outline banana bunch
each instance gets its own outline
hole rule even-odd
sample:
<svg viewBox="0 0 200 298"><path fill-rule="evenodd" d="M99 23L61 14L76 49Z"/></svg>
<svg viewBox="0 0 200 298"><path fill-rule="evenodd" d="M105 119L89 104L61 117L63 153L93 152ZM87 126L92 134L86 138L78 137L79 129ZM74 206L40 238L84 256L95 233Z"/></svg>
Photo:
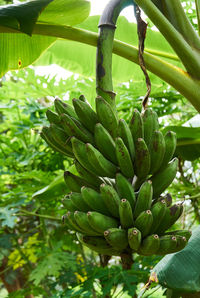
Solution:
<svg viewBox="0 0 200 298"><path fill-rule="evenodd" d="M170 131L164 135L160 132L157 114L152 109L148 108L142 113L135 109L129 125L122 119L118 119L116 112L106 100L99 95L96 99L96 113L91 107L83 95L77 99L73 99L73 107L55 98L55 113L48 109L47 116L50 123L50 127L43 127L41 133L42 137L54 150L73 158L78 175L65 171L64 178L66 183L71 192L63 200L63 204L68 211L65 217L66 223L70 229L76 231L80 242L91 249L101 254L110 255L120 255L126 251L130 251L147 256L155 254L163 255L179 251L185 247L191 235L191 231L181 230L167 232L183 213L183 204L172 204L172 199L170 195L160 196L163 192L172 182L176 175L178 163L177 158L172 159L176 148L176 134Z"/></svg>

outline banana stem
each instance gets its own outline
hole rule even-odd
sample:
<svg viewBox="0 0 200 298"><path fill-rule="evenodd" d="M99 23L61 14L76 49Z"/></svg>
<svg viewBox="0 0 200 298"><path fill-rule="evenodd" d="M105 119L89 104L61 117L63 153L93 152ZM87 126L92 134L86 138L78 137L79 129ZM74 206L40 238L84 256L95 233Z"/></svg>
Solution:
<svg viewBox="0 0 200 298"><path fill-rule="evenodd" d="M27 216L25 215L30 216L34 216L43 218L51 220L61 221L61 218L54 217L46 215L39 214L32 212L31 212L24 210L20 210L20 212L15 214L18 216ZM23 213L20 213L21 212Z"/></svg>
<svg viewBox="0 0 200 298"><path fill-rule="evenodd" d="M133 264L134 263L132 253L130 252L129 254L128 252L126 253L121 254L122 269L123 268L125 270L130 270Z"/></svg>
<svg viewBox="0 0 200 298"><path fill-rule="evenodd" d="M196 78L200 79L200 52L197 48L192 48L186 41L184 38L175 28L162 13L153 3L152 1L146 0L134 0L138 5L152 21L172 47L179 57L190 75Z"/></svg>
<svg viewBox="0 0 200 298"><path fill-rule="evenodd" d="M197 14L198 29L199 34L200 36L200 1L199 0L195 0L195 2Z"/></svg>
<svg viewBox="0 0 200 298"><path fill-rule="evenodd" d="M191 46L195 48L200 49L200 41L199 37L196 32L189 20L181 4L180 0L175 0L177 1L172 0L162 1L163 5L162 10L163 13L170 22L176 29L176 30L180 32L184 38Z"/></svg>
<svg viewBox="0 0 200 298"><path fill-rule="evenodd" d="M134 5L133 0L111 0L105 8L99 22L99 34L97 46L96 74L96 80L97 94L101 96L102 92L109 95L105 98L114 109L115 107L115 94L113 93L112 74L112 54L114 35L116 27L116 22L119 15L122 10L126 7L130 5Z"/></svg>

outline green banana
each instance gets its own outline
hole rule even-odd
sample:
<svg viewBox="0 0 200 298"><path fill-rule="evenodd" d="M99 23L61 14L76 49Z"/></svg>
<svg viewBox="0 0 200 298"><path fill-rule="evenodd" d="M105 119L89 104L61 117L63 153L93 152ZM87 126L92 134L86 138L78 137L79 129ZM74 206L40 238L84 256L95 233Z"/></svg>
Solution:
<svg viewBox="0 0 200 298"><path fill-rule="evenodd" d="M120 255L121 251L119 251L115 250L112 246L111 247L108 243L103 237L86 236L82 235L79 233L77 233L77 237L80 242L84 245L100 254L114 256L112 255L116 256Z"/></svg>
<svg viewBox="0 0 200 298"><path fill-rule="evenodd" d="M80 121L89 131L93 133L95 125L98 121L97 115L88 103L74 98L72 101L75 111Z"/></svg>
<svg viewBox="0 0 200 298"><path fill-rule="evenodd" d="M123 228L125 229L133 227L134 222L133 217L132 209L130 204L128 200L124 199L123 198L120 202L119 209L120 222L122 227Z"/></svg>
<svg viewBox="0 0 200 298"><path fill-rule="evenodd" d="M61 122L64 130L68 135L72 137L73 136L77 137L77 138L86 143L87 142L94 143L94 139L92 134L86 129L85 129L79 121L65 114L61 114L60 116L61 118Z"/></svg>
<svg viewBox="0 0 200 298"><path fill-rule="evenodd" d="M173 225L181 215L183 210L183 206L180 204L174 204L173 206L166 208L166 211L164 216L160 224L160 225L156 231L157 234L161 235Z"/></svg>
<svg viewBox="0 0 200 298"><path fill-rule="evenodd" d="M150 172L151 174L155 174L160 168L162 163L165 152L165 143L163 135L160 131L155 131L152 136L151 141L151 143L149 147L149 150L151 158L151 163Z"/></svg>
<svg viewBox="0 0 200 298"><path fill-rule="evenodd" d="M105 215L111 216L109 215L111 215L108 209L103 200L101 195L93 189L92 188L84 187L84 185L81 189L81 192L83 199L87 205L89 205L91 209L92 210L96 211Z"/></svg>
<svg viewBox="0 0 200 298"><path fill-rule="evenodd" d="M87 182L83 179L73 174L69 171L65 171L64 174L64 178L65 182L69 188L72 192L76 192L80 193L81 191L81 187L84 186L94 187L92 186Z"/></svg>
<svg viewBox="0 0 200 298"><path fill-rule="evenodd" d="M135 219L136 218L140 215L141 211L142 212L146 210L149 210L151 206L152 201L152 197L153 193L152 185L151 181L145 181L141 186L139 190L133 215Z"/></svg>
<svg viewBox="0 0 200 298"><path fill-rule="evenodd" d="M120 136L128 150L131 157L132 161L134 161L135 155L135 148L133 139L132 134L129 127L124 119L120 119L118 125L118 130L117 134L119 138Z"/></svg>
<svg viewBox="0 0 200 298"><path fill-rule="evenodd" d="M116 137L116 154L119 166L122 173L122 174L128 178L133 178L134 174L134 170L131 158L129 152L122 139L118 137L117 139Z"/></svg>
<svg viewBox="0 0 200 298"><path fill-rule="evenodd" d="M159 125L157 113L152 110L151 108L147 108L141 115L142 117L144 128L144 139L149 149L151 142L152 144L152 137L154 132L159 129Z"/></svg>
<svg viewBox="0 0 200 298"><path fill-rule="evenodd" d="M49 110L47 110L46 113L47 118L50 123L53 123L57 125L61 125L60 117L55 113L53 111Z"/></svg>
<svg viewBox="0 0 200 298"><path fill-rule="evenodd" d="M90 210L87 214L89 223L94 230L103 234L105 230L107 230L110 228L116 228L118 227L118 223L116 219L109 217L98 212L90 212Z"/></svg>
<svg viewBox="0 0 200 298"><path fill-rule="evenodd" d="M101 123L97 123L95 127L94 133L95 143L100 152L109 160L115 164L118 165L116 154L115 143L113 139L109 133L103 126Z"/></svg>
<svg viewBox="0 0 200 298"><path fill-rule="evenodd" d="M46 142L50 147L56 151L60 152L61 154L66 155L70 157L74 157L73 152L72 154L71 150L69 151L66 146L64 147L60 144L53 138L51 133L50 132L50 128L44 126L40 134L41 136Z"/></svg>
<svg viewBox="0 0 200 298"><path fill-rule="evenodd" d="M139 138L144 138L144 130L143 121L140 112L136 109L134 109L133 115L129 125L131 133L132 133L132 137L134 141L135 144L138 139Z"/></svg>
<svg viewBox="0 0 200 298"><path fill-rule="evenodd" d="M155 204L153 206L151 209L151 210L153 217L153 223L151 228L150 231L151 234L155 233L162 223L162 221L165 215L166 211L167 208L166 203L164 200L160 200L162 201L159 201Z"/></svg>
<svg viewBox="0 0 200 298"><path fill-rule="evenodd" d="M86 170L76 159L74 163L76 168L76 169L80 176L83 178L89 183L95 187L97 187L98 188L102 183L103 182L102 179Z"/></svg>
<svg viewBox="0 0 200 298"><path fill-rule="evenodd" d="M71 192L73 193L69 194L69 198L70 198L72 203L76 208L77 211L87 212L91 210L90 206L85 202L81 194L76 192Z"/></svg>
<svg viewBox="0 0 200 298"><path fill-rule="evenodd" d="M186 238L187 242L189 240L192 234L193 233L189 230L175 230L173 231L167 232L163 235L170 235L174 236L173 235L177 237L177 236L181 236Z"/></svg>
<svg viewBox="0 0 200 298"><path fill-rule="evenodd" d="M114 178L117 171L117 167L103 156L96 148L91 145L92 144L87 143L86 145L87 157L91 165L94 169L94 173L99 176L106 177Z"/></svg>
<svg viewBox="0 0 200 298"><path fill-rule="evenodd" d="M165 235L166 236L161 236L160 239L160 246L156 253L158 255L163 255L172 253L176 249L177 243L177 238L175 236Z"/></svg>
<svg viewBox="0 0 200 298"><path fill-rule="evenodd" d="M129 246L130 246L132 250L137 251L138 251L139 248L141 244L142 238L141 232L136 228L134 227L129 229L128 230L128 238Z"/></svg>
<svg viewBox="0 0 200 298"><path fill-rule="evenodd" d="M84 235L85 234L89 236L98 236L102 234L100 233L99 233L93 230L88 221L88 218L86 213L78 211L75 211L74 214L74 218L78 226L84 231L85 231Z"/></svg>
<svg viewBox="0 0 200 298"><path fill-rule="evenodd" d="M85 231L82 229L81 228L77 223L74 217L74 213L73 213L69 211L68 211L66 215L66 219L68 224L70 228L71 229L81 233L85 234Z"/></svg>
<svg viewBox="0 0 200 298"><path fill-rule="evenodd" d="M110 185L102 184L100 187L100 189L101 195L105 205L112 216L115 217L119 218L119 209L120 199L118 194L115 189L111 186Z"/></svg>
<svg viewBox="0 0 200 298"><path fill-rule="evenodd" d="M136 149L135 156L135 170L136 176L140 179L145 179L149 173L150 169L150 161L151 163L149 151L144 139L140 138L138 138L135 144L135 151Z"/></svg>
<svg viewBox="0 0 200 298"><path fill-rule="evenodd" d="M77 208L73 203L70 197L68 196L70 195L66 195L63 199L62 202L64 206L67 210L68 211L74 212L78 209Z"/></svg>
<svg viewBox="0 0 200 298"><path fill-rule="evenodd" d="M142 255L149 256L155 254L158 250L160 246L160 240L158 235L157 234L153 234L147 237L143 240L138 252L138 253Z"/></svg>
<svg viewBox="0 0 200 298"><path fill-rule="evenodd" d="M156 203L157 201L161 201L164 200L166 202L166 206L169 207L172 205L172 198L171 194L167 193L166 195L160 197L156 200L153 202Z"/></svg>
<svg viewBox="0 0 200 298"><path fill-rule="evenodd" d="M84 95L82 93L79 97L79 101L80 100L83 102L87 102L87 101Z"/></svg>
<svg viewBox="0 0 200 298"><path fill-rule="evenodd" d="M70 139L68 135L66 134L64 130L60 128L56 125L55 124L51 124L49 130L51 134L53 139L61 146L64 148L65 148L72 153L72 149Z"/></svg>
<svg viewBox="0 0 200 298"><path fill-rule="evenodd" d="M177 240L177 244L175 249L173 250L172 248L171 253L180 251L181 250L186 246L188 242L186 238L186 237L178 235L175 235L175 236Z"/></svg>
<svg viewBox="0 0 200 298"><path fill-rule="evenodd" d="M153 188L153 196L154 198L158 198L163 191L171 184L174 179L176 175L178 164L178 159L176 158L174 158L165 168L159 171L154 175L153 175L151 179Z"/></svg>
<svg viewBox="0 0 200 298"><path fill-rule="evenodd" d="M74 118L78 119L78 118L72 106L61 101L60 99L56 98L54 102L55 109L58 114L58 115L65 114L66 114L71 117Z"/></svg>
<svg viewBox="0 0 200 298"><path fill-rule="evenodd" d="M123 250L128 246L128 242L127 233L125 230L117 228L110 228L110 229L105 231L104 234L104 236L106 240L112 247L116 249Z"/></svg>
<svg viewBox="0 0 200 298"><path fill-rule="evenodd" d="M129 202L132 208L133 211L135 207L136 199L134 189L131 184L121 173L117 173L116 178L116 188L120 198L126 198Z"/></svg>
<svg viewBox="0 0 200 298"><path fill-rule="evenodd" d="M82 166L93 175L94 173L94 167L93 169L92 164L91 166L87 157L87 153L85 143L84 143L78 139L74 137L71 138L72 148L73 152L75 157Z"/></svg>
<svg viewBox="0 0 200 298"><path fill-rule="evenodd" d="M116 115L113 110L109 103L104 100L101 96L97 96L96 99L96 110L98 117L100 123L106 128L113 138L117 137L116 136L118 124L118 121Z"/></svg>
<svg viewBox="0 0 200 298"><path fill-rule="evenodd" d="M176 147L177 140L176 139L176 133L172 131L168 131L165 135L164 138L165 144L165 148L166 148L165 152L161 166L162 169L164 169L172 158L174 154Z"/></svg>
<svg viewBox="0 0 200 298"><path fill-rule="evenodd" d="M150 210L148 210L141 212L141 214L136 218L135 223L135 227L139 229L142 235L142 237L144 237L148 235L152 225L153 221L153 216Z"/></svg>

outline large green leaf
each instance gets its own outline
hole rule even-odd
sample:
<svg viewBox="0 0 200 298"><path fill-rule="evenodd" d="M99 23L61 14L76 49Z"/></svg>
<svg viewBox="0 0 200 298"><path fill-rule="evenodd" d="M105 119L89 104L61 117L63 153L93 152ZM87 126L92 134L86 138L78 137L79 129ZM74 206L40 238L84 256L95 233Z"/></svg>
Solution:
<svg viewBox="0 0 200 298"><path fill-rule="evenodd" d="M192 231L192 236L189 241L186 247L181 251L177 253L167 255L156 265L152 271L157 273L159 283L165 287L178 291L183 292L196 292L200 291L200 230L200 225Z"/></svg>
<svg viewBox="0 0 200 298"><path fill-rule="evenodd" d="M31 37L25 34L31 35L35 24L42 24L46 26L52 24L66 25L70 26L81 23L83 21L88 17L90 9L90 3L85 0L55 0L51 2L53 0L37 0L15 5L11 5L0 7L0 23L1 27L0 32L4 32L6 27L8 33L0 33L0 78L8 70L16 69L27 66L33 63L56 39L55 37L37 35L35 34ZM9 33L9 28L14 29L20 33Z"/></svg>
<svg viewBox="0 0 200 298"><path fill-rule="evenodd" d="M196 159L200 157L200 127L194 127L174 126L168 126L162 131L165 132L170 130L175 132L177 136L177 145L176 154L185 160L187 160L191 161Z"/></svg>

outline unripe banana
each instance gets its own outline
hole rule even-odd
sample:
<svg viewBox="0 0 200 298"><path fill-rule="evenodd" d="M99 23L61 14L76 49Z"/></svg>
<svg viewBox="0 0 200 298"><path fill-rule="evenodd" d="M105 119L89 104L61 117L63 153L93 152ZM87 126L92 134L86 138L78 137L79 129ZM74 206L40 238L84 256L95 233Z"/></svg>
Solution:
<svg viewBox="0 0 200 298"><path fill-rule="evenodd" d="M153 175L151 179L153 187L153 196L154 198L158 198L163 191L171 184L174 179L176 175L178 164L178 159L176 158L174 158L164 169L159 171L154 175Z"/></svg>
<svg viewBox="0 0 200 298"><path fill-rule="evenodd" d="M69 140L69 136L66 134L64 130L60 128L56 125L55 124L51 124L49 130L51 134L53 139L64 148L65 148L70 151L72 152L72 149L71 144Z"/></svg>
<svg viewBox="0 0 200 298"><path fill-rule="evenodd" d="M167 193L166 195L159 197L156 201L155 199L153 203L157 203L156 202L164 200L166 204L167 207L170 207L172 204L172 197L170 193Z"/></svg>
<svg viewBox="0 0 200 298"><path fill-rule="evenodd" d="M69 199L70 197L71 201L76 208L76 210L84 212L89 212L87 211L91 210L90 206L84 201L82 196L81 194L76 192L71 192L73 193L69 194Z"/></svg>
<svg viewBox="0 0 200 298"><path fill-rule="evenodd" d="M81 188L81 192L83 199L87 205L89 205L91 209L92 210L96 211L105 215L106 215L110 216L111 214L108 210L108 209L104 202L102 197L99 193L94 190L90 188L82 186L84 187Z"/></svg>
<svg viewBox="0 0 200 298"><path fill-rule="evenodd" d="M122 174L128 178L133 178L134 174L134 171L132 161L129 152L122 139L118 137L117 139L116 137L116 154L119 166L122 173Z"/></svg>
<svg viewBox="0 0 200 298"><path fill-rule="evenodd" d="M132 161L134 161L135 155L135 148L133 139L132 134L129 127L124 119L120 119L118 125L118 132L117 134L123 141L128 150L131 157Z"/></svg>
<svg viewBox="0 0 200 298"><path fill-rule="evenodd" d="M132 136L135 144L139 137L140 138L144 138L144 130L143 121L141 117L141 115L137 109L134 109L133 115L129 125L132 135Z"/></svg>
<svg viewBox="0 0 200 298"><path fill-rule="evenodd" d="M72 106L65 103L60 100L61 99L56 98L54 102L55 109L58 114L58 115L65 114L66 114L71 117L74 118L78 119L78 118Z"/></svg>
<svg viewBox="0 0 200 298"><path fill-rule="evenodd" d="M100 233L99 233L94 230L93 230L88 221L88 218L86 213L78 211L75 211L74 214L74 218L79 227L84 231L85 231L84 235L85 234L89 236L98 236L102 234Z"/></svg>
<svg viewBox="0 0 200 298"><path fill-rule="evenodd" d="M87 143L86 145L87 157L91 165L94 169L94 174L95 172L97 176L98 175L102 177L107 177L114 178L117 171L117 167L103 156L98 150L91 145L92 144Z"/></svg>
<svg viewBox="0 0 200 298"><path fill-rule="evenodd" d="M84 186L94 187L92 186L87 182L83 179L75 175L68 171L65 171L64 174L64 178L65 182L69 188L72 192L78 192L80 193L81 191L81 187Z"/></svg>
<svg viewBox="0 0 200 298"><path fill-rule="evenodd" d="M150 210L145 210L147 211L144 211L136 218L135 223L135 227L139 229L141 233L143 238L148 235L152 225L153 221L153 216Z"/></svg>
<svg viewBox="0 0 200 298"><path fill-rule="evenodd" d="M180 204L174 204L173 206L166 208L166 211L164 216L160 224L160 225L156 231L159 235L161 235L173 225L181 215L183 210L183 206Z"/></svg>
<svg viewBox="0 0 200 298"><path fill-rule="evenodd" d="M88 212L87 215L88 215L88 219L89 223L94 230L103 234L105 230L107 230L110 228L116 228L118 227L118 223L116 219L112 218L97 212Z"/></svg>
<svg viewBox="0 0 200 298"><path fill-rule="evenodd" d="M70 157L74 157L73 153L67 147L67 146L64 147L60 144L53 138L51 133L50 132L50 128L48 127L43 127L41 132L40 134L41 136L52 149L62 154Z"/></svg>
<svg viewBox="0 0 200 298"><path fill-rule="evenodd" d="M69 225L70 228L71 226L72 230L83 233L84 235L85 233L86 232L82 229L81 228L77 223L74 217L74 213L73 213L69 211L68 211L65 218L66 218L66 220Z"/></svg>
<svg viewBox="0 0 200 298"><path fill-rule="evenodd" d="M143 240L138 252L138 253L142 255L149 256L154 254L158 251L160 244L160 240L158 235L156 234L154 234L147 237Z"/></svg>
<svg viewBox="0 0 200 298"><path fill-rule="evenodd" d="M87 153L85 143L84 143L78 139L74 137L71 138L72 148L73 152L75 157L82 166L91 173L94 174L94 167L93 169L92 164L91 166L87 157Z"/></svg>
<svg viewBox="0 0 200 298"><path fill-rule="evenodd" d="M175 249L173 250L172 248L171 252L174 253L172 252L177 252L181 250L186 246L188 242L186 238L186 237L178 235L175 235L175 236L177 240L177 244Z"/></svg>
<svg viewBox="0 0 200 298"><path fill-rule="evenodd" d="M176 137L176 133L172 131L168 131L165 135L164 137L165 143L165 148L166 148L165 152L161 166L162 169L164 169L172 158L174 154L176 147L177 142Z"/></svg>
<svg viewBox="0 0 200 298"><path fill-rule="evenodd" d="M103 126L101 123L97 123L95 127L94 135L95 139L95 143L100 152L109 160L115 164L118 165L116 154L115 145L115 143L113 139L109 133Z"/></svg>
<svg viewBox="0 0 200 298"><path fill-rule="evenodd" d="M146 210L149 210L151 206L152 201L152 197L153 193L152 185L151 181L147 181L143 183L139 190L133 215L134 215L134 218L137 218L140 214L142 212Z"/></svg>
<svg viewBox="0 0 200 298"><path fill-rule="evenodd" d="M136 140L135 147L135 151L136 149L135 155L136 153L135 162L135 170L136 176L140 179L145 179L149 173L150 169L150 156L148 148L144 140L145 139L139 138Z"/></svg>
<svg viewBox="0 0 200 298"><path fill-rule="evenodd" d="M112 186L104 184L103 183L100 187L100 191L105 205L112 216L119 218L119 209L120 199L118 194Z"/></svg>
<svg viewBox="0 0 200 298"><path fill-rule="evenodd" d="M106 240L113 248L121 250L124 250L128 245L127 231L123 230L124 229L114 228L110 228L110 229L105 231L104 234L104 236Z"/></svg>
<svg viewBox="0 0 200 298"><path fill-rule="evenodd" d="M176 248L177 244L177 240L175 236L165 235L166 236L161 236L160 239L160 246L156 253L156 254L161 255L163 255L173 253Z"/></svg>
<svg viewBox="0 0 200 298"><path fill-rule="evenodd" d="M96 114L88 103L74 98L73 100L72 100L75 111L80 121L89 131L93 133L94 131L95 124L98 122L97 114Z"/></svg>
<svg viewBox="0 0 200 298"><path fill-rule="evenodd" d="M94 143L94 139L92 134L86 129L85 129L79 121L74 118L72 118L69 116L65 114L61 114L60 117L61 117L61 121L64 131L70 136L74 136L86 143L87 142Z"/></svg>
<svg viewBox="0 0 200 298"><path fill-rule="evenodd" d="M126 198L129 202L132 208L132 210L134 210L136 201L134 189L130 182L120 173L117 173L116 178L116 185L117 191L121 199L124 198Z"/></svg>
<svg viewBox="0 0 200 298"><path fill-rule="evenodd" d="M116 136L118 124L118 121L116 115L113 110L109 103L104 100L101 96L97 96L96 99L96 110L98 117L100 123L106 128L113 138L117 137Z"/></svg>
<svg viewBox="0 0 200 298"><path fill-rule="evenodd" d="M144 139L149 149L151 142L152 144L152 137L154 132L159 129L159 125L157 113L152 110L151 108L147 108L142 114L142 118L144 127Z"/></svg>
<svg viewBox="0 0 200 298"><path fill-rule="evenodd" d="M75 160L74 164L75 164L76 169L80 176L86 180L86 181L92 185L93 185L98 188L103 181L102 180L102 179L95 175L93 174L95 173L92 174L83 167L79 162Z"/></svg>
<svg viewBox="0 0 200 298"><path fill-rule="evenodd" d="M151 209L151 210L153 217L153 223L151 228L150 231L151 234L155 233L159 228L162 223L162 221L165 215L166 211L167 208L166 203L164 200L160 200L162 201L158 201L156 204L155 203Z"/></svg>
<svg viewBox="0 0 200 298"><path fill-rule="evenodd" d="M151 163L150 172L151 174L155 174L160 168L162 163L165 152L165 143L163 135L160 131L155 131L152 136L151 141L151 145L150 143L149 148L151 159Z"/></svg>
<svg viewBox="0 0 200 298"><path fill-rule="evenodd" d="M108 243L103 237L85 236L79 233L77 233L77 237L80 242L92 250L96 251L99 254L114 256L116 256L120 255L121 251L119 251L115 250L112 246L111 247Z"/></svg>
<svg viewBox="0 0 200 298"><path fill-rule="evenodd" d="M122 227L123 228L125 229L133 227L134 222L133 219L133 215L131 206L128 200L124 199L123 198L120 202L119 209L120 222Z"/></svg>
<svg viewBox="0 0 200 298"><path fill-rule="evenodd" d="M129 246L130 246L132 250L137 251L138 251L139 248L141 244L142 238L141 232L136 228L134 227L129 229L128 230L128 238Z"/></svg>
<svg viewBox="0 0 200 298"><path fill-rule="evenodd" d="M83 102L87 102L87 101L84 95L82 93L79 97L79 101L80 100Z"/></svg>
<svg viewBox="0 0 200 298"><path fill-rule="evenodd" d="M67 210L68 211L74 212L78 209L77 208L73 203L70 197L68 196L70 195L66 195L63 199L62 202L64 206Z"/></svg>
<svg viewBox="0 0 200 298"><path fill-rule="evenodd" d="M50 123L53 123L60 126L61 124L60 118L57 114L50 110L47 110L46 113L47 118Z"/></svg>
<svg viewBox="0 0 200 298"><path fill-rule="evenodd" d="M175 237L180 236L185 237L187 241L189 240L192 234L193 233L189 230L175 230L173 231L167 232L163 235L168 235L177 236Z"/></svg>

